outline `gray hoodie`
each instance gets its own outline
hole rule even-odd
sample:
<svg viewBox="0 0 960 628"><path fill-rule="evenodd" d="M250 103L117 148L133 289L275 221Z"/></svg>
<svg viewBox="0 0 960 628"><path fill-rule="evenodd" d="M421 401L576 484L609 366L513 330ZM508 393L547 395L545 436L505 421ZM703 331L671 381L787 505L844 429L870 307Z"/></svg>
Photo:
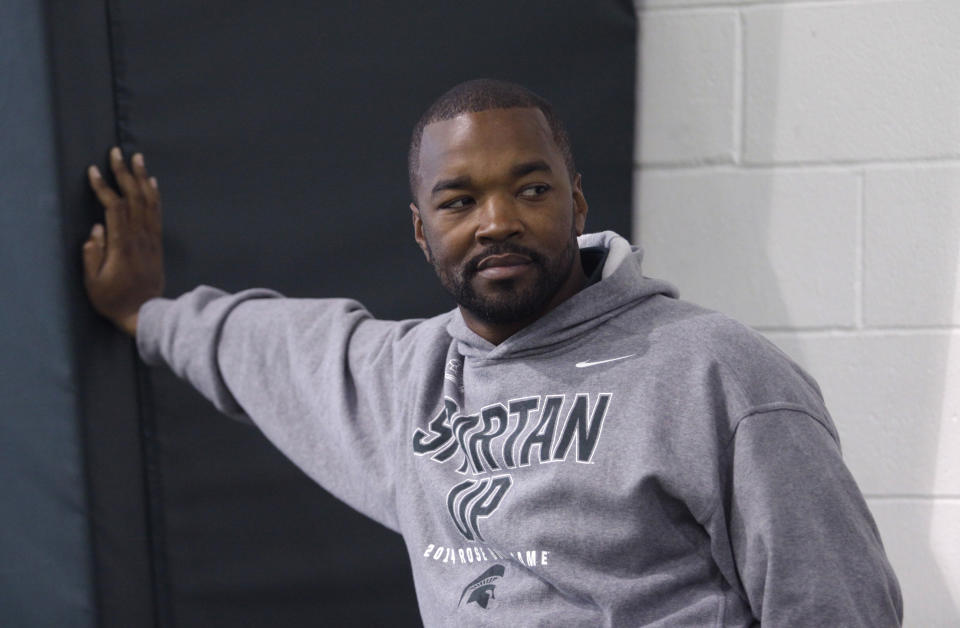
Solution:
<svg viewBox="0 0 960 628"><path fill-rule="evenodd" d="M356 302L342 299L286 299L264 288L229 294L203 285L175 300L151 299L140 311L136 342L146 363L166 364L229 415L254 422L273 443L318 483L353 507L403 535L410 555L422 617L427 626L750 626L895 626L903 615L900 592L869 511L841 457L836 431L815 382L763 337L721 315L678 300L670 285L642 276L640 251L612 232L581 236L580 248L601 247L606 254L599 279L496 347L469 330L457 309L427 320L377 321Z"/></svg>

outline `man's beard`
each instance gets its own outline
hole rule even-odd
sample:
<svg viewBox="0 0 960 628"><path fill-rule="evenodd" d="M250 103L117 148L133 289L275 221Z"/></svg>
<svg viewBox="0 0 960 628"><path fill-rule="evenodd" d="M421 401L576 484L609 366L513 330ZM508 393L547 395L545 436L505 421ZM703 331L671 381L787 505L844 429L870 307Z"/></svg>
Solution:
<svg viewBox="0 0 960 628"><path fill-rule="evenodd" d="M579 249L575 236L568 243L562 255L550 261L534 250L513 243L505 242L492 245L468 261L459 269L449 272L437 263L427 241L428 258L435 270L444 289L454 298L458 305L467 310L479 319L490 324L507 324L531 319L541 314L569 277ZM535 274L527 286L518 289L519 280L507 279L489 282L492 294L485 295L477 294L472 282L477 276L479 263L489 255L516 254L529 258Z"/></svg>

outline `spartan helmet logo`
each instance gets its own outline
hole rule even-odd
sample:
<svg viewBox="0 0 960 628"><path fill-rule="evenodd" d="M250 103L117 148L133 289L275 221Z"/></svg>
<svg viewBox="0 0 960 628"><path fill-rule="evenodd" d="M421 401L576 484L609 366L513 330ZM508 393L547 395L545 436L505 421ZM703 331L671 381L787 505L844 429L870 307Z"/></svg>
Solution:
<svg viewBox="0 0 960 628"><path fill-rule="evenodd" d="M490 599L495 599L494 592L497 581L501 579L505 572L505 566L498 564L491 567L464 588L458 606L463 603L464 598L469 594L467 598L467 603L476 602L481 608L487 609Z"/></svg>

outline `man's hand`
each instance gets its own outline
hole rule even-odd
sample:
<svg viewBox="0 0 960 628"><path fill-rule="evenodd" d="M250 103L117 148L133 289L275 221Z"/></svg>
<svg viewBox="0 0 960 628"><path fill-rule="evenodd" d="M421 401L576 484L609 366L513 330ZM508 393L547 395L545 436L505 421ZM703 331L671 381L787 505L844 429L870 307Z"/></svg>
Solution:
<svg viewBox="0 0 960 628"><path fill-rule="evenodd" d="M142 154L134 154L129 170L118 147L110 150L110 161L121 195L117 193L104 179L96 166L90 166L87 173L91 187L104 208L106 229L99 223L94 225L88 239L83 246L84 280L88 296L94 308L128 334L135 336L139 307L148 300L163 295L164 281L160 195L156 178L148 176Z"/></svg>

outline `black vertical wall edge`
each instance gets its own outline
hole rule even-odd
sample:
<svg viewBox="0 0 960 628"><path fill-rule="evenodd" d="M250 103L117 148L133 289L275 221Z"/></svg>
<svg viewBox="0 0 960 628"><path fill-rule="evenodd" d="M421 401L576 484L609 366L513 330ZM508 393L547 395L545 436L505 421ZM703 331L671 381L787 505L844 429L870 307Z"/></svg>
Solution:
<svg viewBox="0 0 960 628"><path fill-rule="evenodd" d="M157 446L156 418L153 410L154 402L148 372L135 354L137 385L139 405L138 410L141 429L145 484L148 528L147 533L150 543L150 555L152 567L153 585L152 591L156 626L162 628L176 625L173 618L169 592L169 580L166 560L163 492L162 487L162 468L160 464Z"/></svg>
<svg viewBox="0 0 960 628"><path fill-rule="evenodd" d="M149 543L149 555L152 579L151 588L155 625L159 628L174 626L169 595L169 583L166 566L162 480L162 470L158 460L156 423L153 411L152 392L146 367L141 363L133 345L131 358L136 379L137 413L136 418L140 427L140 451L142 458L142 472L147 525L145 533ZM108 46L112 92L113 115L116 143L122 150L126 159L136 150L130 119L131 109L131 95L127 87L126 76L127 68L125 53L123 3L112 0L104 0L104 15Z"/></svg>
<svg viewBox="0 0 960 628"><path fill-rule="evenodd" d="M130 132L129 116L130 112L130 95L125 79L127 69L125 55L123 3L109 0L104 0L104 4L111 77L113 114L116 137L116 145L121 147L125 155L129 157L134 148L134 142Z"/></svg>

